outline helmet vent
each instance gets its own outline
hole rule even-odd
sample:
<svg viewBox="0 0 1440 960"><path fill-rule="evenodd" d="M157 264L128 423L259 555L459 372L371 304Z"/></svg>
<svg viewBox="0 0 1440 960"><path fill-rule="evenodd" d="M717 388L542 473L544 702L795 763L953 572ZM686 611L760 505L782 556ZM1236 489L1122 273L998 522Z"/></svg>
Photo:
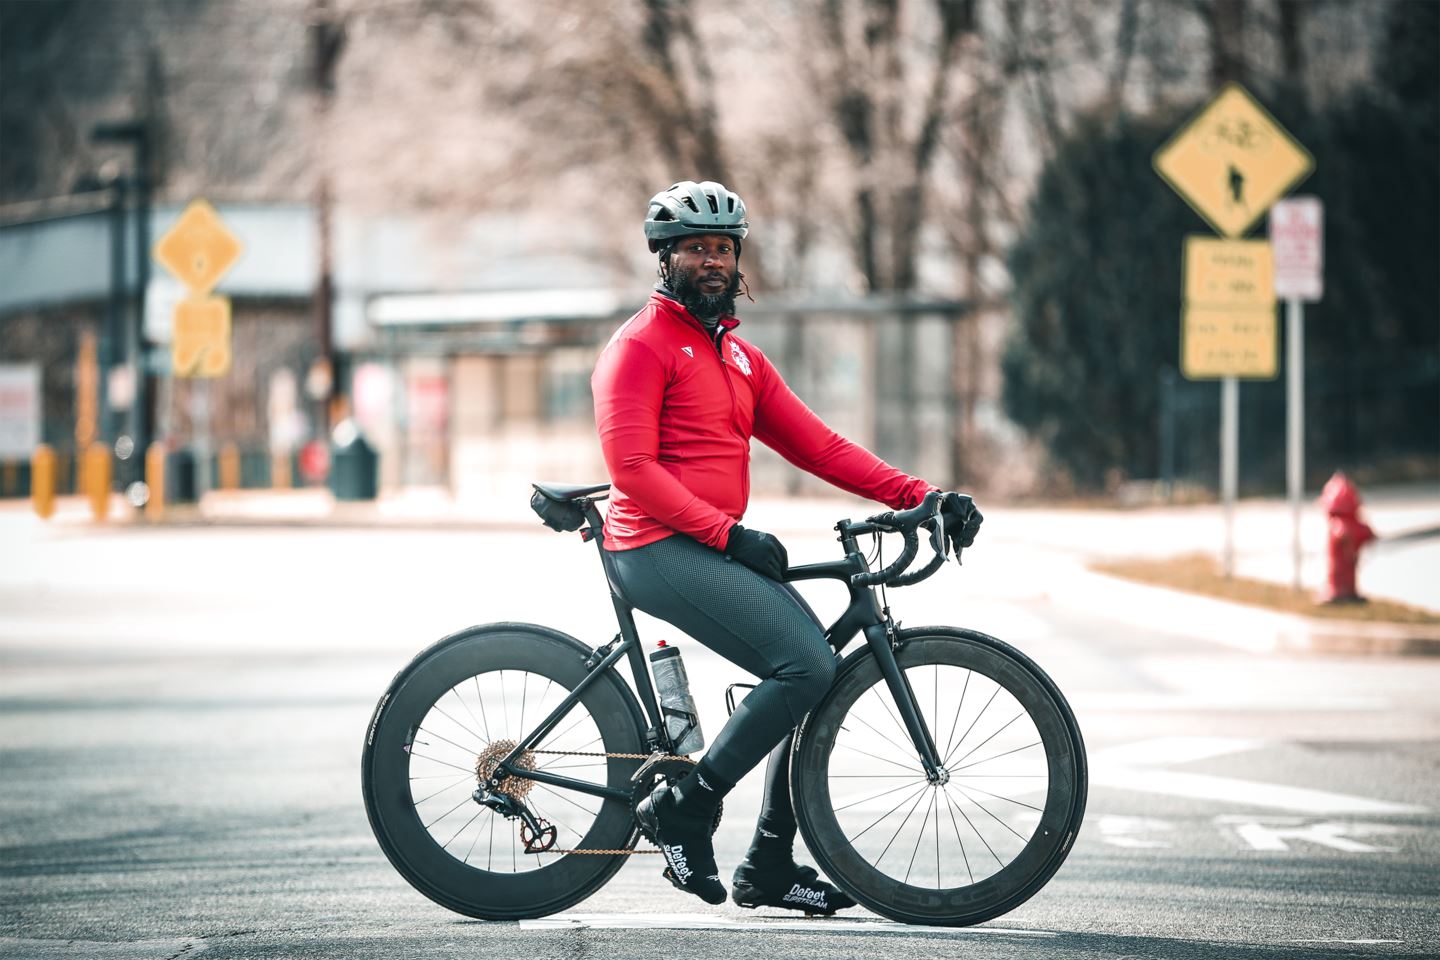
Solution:
<svg viewBox="0 0 1440 960"><path fill-rule="evenodd" d="M712 213L718 213L719 211L717 199L713 194L707 194L706 197Z"/></svg>
<svg viewBox="0 0 1440 960"><path fill-rule="evenodd" d="M694 198L686 197L682 200L691 210L697 213L700 212L693 199Z"/></svg>

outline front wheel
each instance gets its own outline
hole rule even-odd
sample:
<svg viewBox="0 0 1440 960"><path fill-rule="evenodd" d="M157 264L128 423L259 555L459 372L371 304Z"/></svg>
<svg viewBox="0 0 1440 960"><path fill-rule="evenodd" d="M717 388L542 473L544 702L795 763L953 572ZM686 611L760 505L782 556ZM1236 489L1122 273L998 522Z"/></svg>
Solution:
<svg viewBox="0 0 1440 960"><path fill-rule="evenodd" d="M379 702L369 728L362 758L362 784L366 809L378 842L395 868L422 893L453 911L484 919L518 919L545 916L567 908L593 893L619 869L636 839L630 804L515 777L504 780L495 792L509 795L555 829L554 842L545 852L528 853L520 822L475 801L480 772L508 753L586 678L588 649L564 633L533 625L504 623L472 628L446 638L420 654L399 674ZM591 684L561 721L517 761L519 768L544 769L595 785L628 790L644 748L640 710L624 682L613 671Z"/></svg>
<svg viewBox="0 0 1440 960"><path fill-rule="evenodd" d="M810 849L828 875L870 909L903 923L970 925L1002 915L1030 898L1052 877L1070 851L1084 814L1088 776L1082 737L1068 704L1049 676L1016 649L984 634L951 628L929 627L899 631L896 655L943 763L937 782L928 779L873 655L867 649L848 658L830 692L805 720L792 752L792 791L799 827Z"/></svg>

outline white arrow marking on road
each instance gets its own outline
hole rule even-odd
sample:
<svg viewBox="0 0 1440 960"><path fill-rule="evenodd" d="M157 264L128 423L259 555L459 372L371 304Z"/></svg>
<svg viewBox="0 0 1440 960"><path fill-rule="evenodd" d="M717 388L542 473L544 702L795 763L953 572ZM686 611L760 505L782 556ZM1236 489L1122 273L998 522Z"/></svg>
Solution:
<svg viewBox="0 0 1440 960"><path fill-rule="evenodd" d="M750 921L734 920L722 915L694 914L636 914L567 914L546 918L519 921L519 928L529 930L568 930L588 928L612 929L706 929L726 931L819 932L838 934L863 933L881 933L905 935L919 933L941 933L949 936L968 935L1004 935L1051 938L1059 935L1051 931L985 927L970 927L964 928L908 925L885 921L852 920L843 918L833 918L821 920L802 920L779 917L772 921Z"/></svg>
<svg viewBox="0 0 1440 960"><path fill-rule="evenodd" d="M1233 824L1236 834L1253 850L1267 852L1285 852L1291 849L1289 841L1302 841L1348 853L1394 852L1395 848L1375 846L1353 839L1353 835L1394 834L1399 828L1384 824L1345 823L1331 821L1306 823L1296 818L1272 818L1218 817L1216 823Z"/></svg>
<svg viewBox="0 0 1440 960"><path fill-rule="evenodd" d="M1427 812L1425 807L1324 791L1201 774L1156 769L1157 765L1182 763L1258 748L1267 742L1247 739L1165 737L1107 748L1090 756L1091 784L1165 795L1212 800L1313 814L1411 814Z"/></svg>

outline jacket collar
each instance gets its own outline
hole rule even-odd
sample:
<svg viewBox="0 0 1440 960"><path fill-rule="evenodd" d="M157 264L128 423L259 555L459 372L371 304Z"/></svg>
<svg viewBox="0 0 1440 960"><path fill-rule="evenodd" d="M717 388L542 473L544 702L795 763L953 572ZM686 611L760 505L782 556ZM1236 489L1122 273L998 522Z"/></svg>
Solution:
<svg viewBox="0 0 1440 960"><path fill-rule="evenodd" d="M658 289L651 293L650 301L675 318L690 325L703 332L708 334L709 330L704 323L697 318L682 304L667 293ZM720 328L728 332L732 331L739 326L741 321L734 316L728 315L720 318L718 322Z"/></svg>

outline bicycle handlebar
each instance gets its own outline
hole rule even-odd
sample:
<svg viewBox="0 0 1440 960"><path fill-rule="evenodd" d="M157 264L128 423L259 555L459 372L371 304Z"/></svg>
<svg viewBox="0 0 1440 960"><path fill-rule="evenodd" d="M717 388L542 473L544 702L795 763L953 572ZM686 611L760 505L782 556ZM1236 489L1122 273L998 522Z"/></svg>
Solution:
<svg viewBox="0 0 1440 960"><path fill-rule="evenodd" d="M917 507L901 511L888 511L868 518L864 523L850 528L851 534L871 532L897 532L903 535L905 546L900 556L893 562L880 570L852 576L851 583L858 586L869 586L881 583L898 587L909 585L925 579L934 573L945 560L943 528L943 519L940 514L941 493L932 490ZM932 521L931 543L936 555L923 569L909 574L904 573L918 554L919 544L918 530L921 525Z"/></svg>

